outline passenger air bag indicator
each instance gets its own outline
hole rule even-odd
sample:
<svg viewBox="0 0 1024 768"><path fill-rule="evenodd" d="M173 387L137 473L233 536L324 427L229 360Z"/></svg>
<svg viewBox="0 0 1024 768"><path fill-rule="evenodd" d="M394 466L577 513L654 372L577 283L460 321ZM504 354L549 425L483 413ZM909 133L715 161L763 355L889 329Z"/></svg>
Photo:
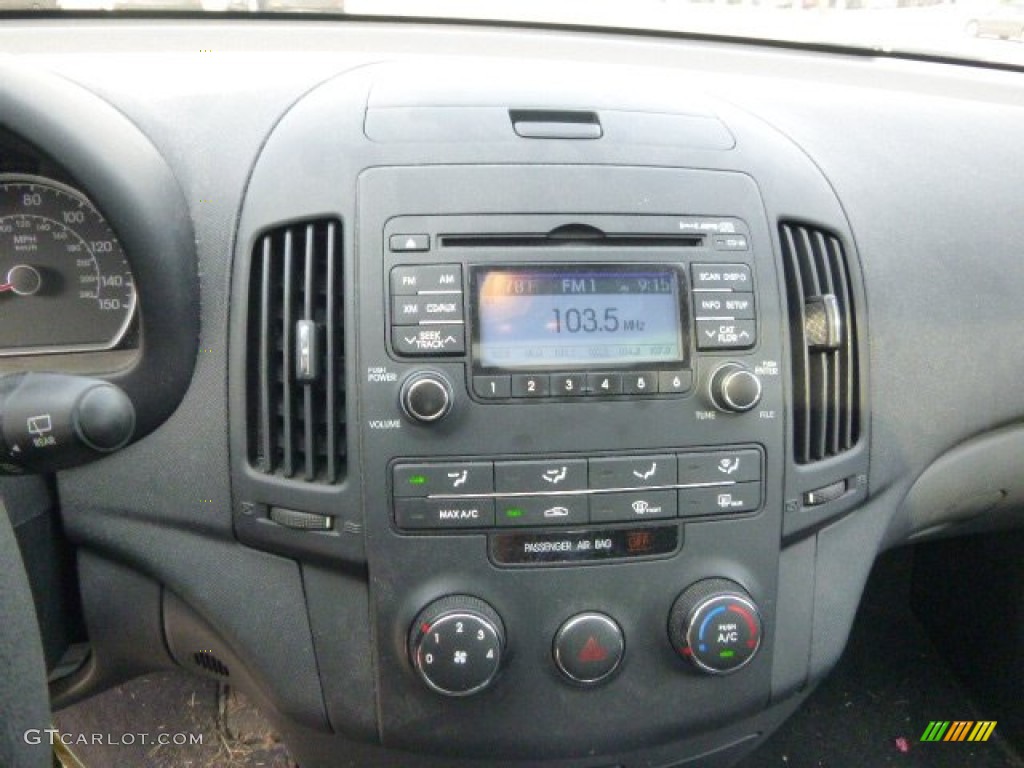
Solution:
<svg viewBox="0 0 1024 768"><path fill-rule="evenodd" d="M493 534L489 538L489 551L492 561L499 565L521 566L530 565L582 564L612 560L656 557L674 554L682 544L683 538L680 526L674 524L612 530L552 532L506 533Z"/></svg>

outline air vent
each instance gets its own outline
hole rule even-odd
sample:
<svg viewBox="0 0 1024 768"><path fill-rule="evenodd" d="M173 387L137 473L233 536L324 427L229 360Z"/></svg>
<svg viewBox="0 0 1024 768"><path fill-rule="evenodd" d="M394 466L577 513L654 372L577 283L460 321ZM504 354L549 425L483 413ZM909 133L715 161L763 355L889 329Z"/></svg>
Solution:
<svg viewBox="0 0 1024 768"><path fill-rule="evenodd" d="M192 657L195 665L208 673L221 677L229 677L230 673L229 669L219 658L209 651L196 651Z"/></svg>
<svg viewBox="0 0 1024 768"><path fill-rule="evenodd" d="M341 246L341 224L335 221L315 221L276 229L259 238L254 249L249 297L247 365L249 460L253 467L264 473L307 482L334 483L344 476L346 463Z"/></svg>
<svg viewBox="0 0 1024 768"><path fill-rule="evenodd" d="M780 225L788 301L793 367L794 406L794 452L796 463L807 464L836 456L852 448L858 440L860 428L858 368L855 319L849 270L840 240L831 233L793 223L784 223Z"/></svg>

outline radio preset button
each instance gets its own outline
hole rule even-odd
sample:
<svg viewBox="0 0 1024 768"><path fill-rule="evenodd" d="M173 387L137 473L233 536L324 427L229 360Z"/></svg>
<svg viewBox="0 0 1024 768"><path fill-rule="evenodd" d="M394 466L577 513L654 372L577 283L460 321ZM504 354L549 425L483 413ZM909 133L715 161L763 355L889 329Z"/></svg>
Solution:
<svg viewBox="0 0 1024 768"><path fill-rule="evenodd" d="M590 373L586 375L586 390L588 395L595 396L610 396L622 394L622 376L618 373Z"/></svg>
<svg viewBox="0 0 1024 768"><path fill-rule="evenodd" d="M473 390L479 397L491 399L503 399L512 397L511 388L511 381L510 376L504 375L499 375L495 376L477 376L473 377Z"/></svg>
<svg viewBox="0 0 1024 768"><path fill-rule="evenodd" d="M691 269L692 287L694 291L707 290L727 290L739 292L753 292L753 282L750 267L744 264L693 264Z"/></svg>
<svg viewBox="0 0 1024 768"><path fill-rule="evenodd" d="M423 497L439 494L484 494L494 491L493 468L492 462L454 462L450 463L415 464L399 464L393 468L393 483L395 497Z"/></svg>
<svg viewBox="0 0 1024 768"><path fill-rule="evenodd" d="M687 370L681 371L662 371L658 373L658 390L660 393L673 394L685 392L689 390L692 386L693 378L692 372Z"/></svg>
<svg viewBox="0 0 1024 768"><path fill-rule="evenodd" d="M512 527L574 525L589 523L589 505L586 495L572 495L570 496L521 496L496 499L496 524L500 527Z"/></svg>
<svg viewBox="0 0 1024 768"><path fill-rule="evenodd" d="M752 347L756 342L756 322L752 320L704 320L698 319L696 323L697 327L697 345L699 350L741 349Z"/></svg>
<svg viewBox="0 0 1024 768"><path fill-rule="evenodd" d="M678 484L703 484L727 482L748 482L761 480L760 454L757 450L745 450L698 453L686 453L678 455Z"/></svg>
<svg viewBox="0 0 1024 768"><path fill-rule="evenodd" d="M449 265L400 266L392 268L390 276L391 295L444 294L454 295L462 293L462 266L457 264Z"/></svg>
<svg viewBox="0 0 1024 768"><path fill-rule="evenodd" d="M524 374L516 374L511 376L511 391L513 397L522 398L545 397L549 396L550 388L550 381L548 375Z"/></svg>
<svg viewBox="0 0 1024 768"><path fill-rule="evenodd" d="M395 513L396 523L399 528L414 530L422 530L460 528L485 528L494 526L494 502L491 498L475 499L470 498L448 499L400 498L395 500Z"/></svg>
<svg viewBox="0 0 1024 768"><path fill-rule="evenodd" d="M593 458L589 460L589 488L594 489L606 489L648 487L674 485L676 481L677 461L674 455L657 455L632 458Z"/></svg>
<svg viewBox="0 0 1024 768"><path fill-rule="evenodd" d="M627 394L648 395L658 393L658 378L656 372L632 372L622 374L623 386L623 392Z"/></svg>
<svg viewBox="0 0 1024 768"><path fill-rule="evenodd" d="M552 459L539 461L495 461L495 490L500 493L523 493L575 491L587 489L587 459Z"/></svg>
<svg viewBox="0 0 1024 768"><path fill-rule="evenodd" d="M716 487L679 489L679 517L685 517L703 515L715 515L756 511L760 506L760 482L750 482Z"/></svg>
<svg viewBox="0 0 1024 768"><path fill-rule="evenodd" d="M629 521L639 521L677 516L677 493L671 491L660 491L596 494L591 497L590 508L591 522L596 523Z"/></svg>
<svg viewBox="0 0 1024 768"><path fill-rule="evenodd" d="M576 397L585 395L586 379L585 374L552 374L550 378L551 390L551 395L557 397Z"/></svg>
<svg viewBox="0 0 1024 768"><path fill-rule="evenodd" d="M396 326L392 328L392 346L398 354L405 356L427 356L460 355L465 353L464 328L462 324L440 324L424 326Z"/></svg>

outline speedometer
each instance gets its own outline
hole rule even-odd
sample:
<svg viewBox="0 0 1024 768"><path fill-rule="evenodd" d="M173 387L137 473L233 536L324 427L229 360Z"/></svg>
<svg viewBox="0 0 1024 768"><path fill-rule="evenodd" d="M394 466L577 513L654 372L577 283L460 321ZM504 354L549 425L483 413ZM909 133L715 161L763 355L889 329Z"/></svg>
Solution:
<svg viewBox="0 0 1024 768"><path fill-rule="evenodd" d="M108 222L83 194L59 182L37 176L0 174L0 355L14 355L105 350L117 346L130 326L137 302L133 277L123 250Z"/></svg>

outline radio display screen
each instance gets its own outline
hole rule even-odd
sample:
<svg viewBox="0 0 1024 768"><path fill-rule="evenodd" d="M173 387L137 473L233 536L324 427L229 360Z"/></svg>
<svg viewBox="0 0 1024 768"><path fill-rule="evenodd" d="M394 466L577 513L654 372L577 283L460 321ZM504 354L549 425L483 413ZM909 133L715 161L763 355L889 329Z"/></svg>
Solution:
<svg viewBox="0 0 1024 768"><path fill-rule="evenodd" d="M589 265L545 265L514 267L474 267L472 281L474 314L474 356L477 367L514 370L660 366L679 366L685 362L687 349L681 297L682 272L670 265L628 264L593 264Z"/></svg>

